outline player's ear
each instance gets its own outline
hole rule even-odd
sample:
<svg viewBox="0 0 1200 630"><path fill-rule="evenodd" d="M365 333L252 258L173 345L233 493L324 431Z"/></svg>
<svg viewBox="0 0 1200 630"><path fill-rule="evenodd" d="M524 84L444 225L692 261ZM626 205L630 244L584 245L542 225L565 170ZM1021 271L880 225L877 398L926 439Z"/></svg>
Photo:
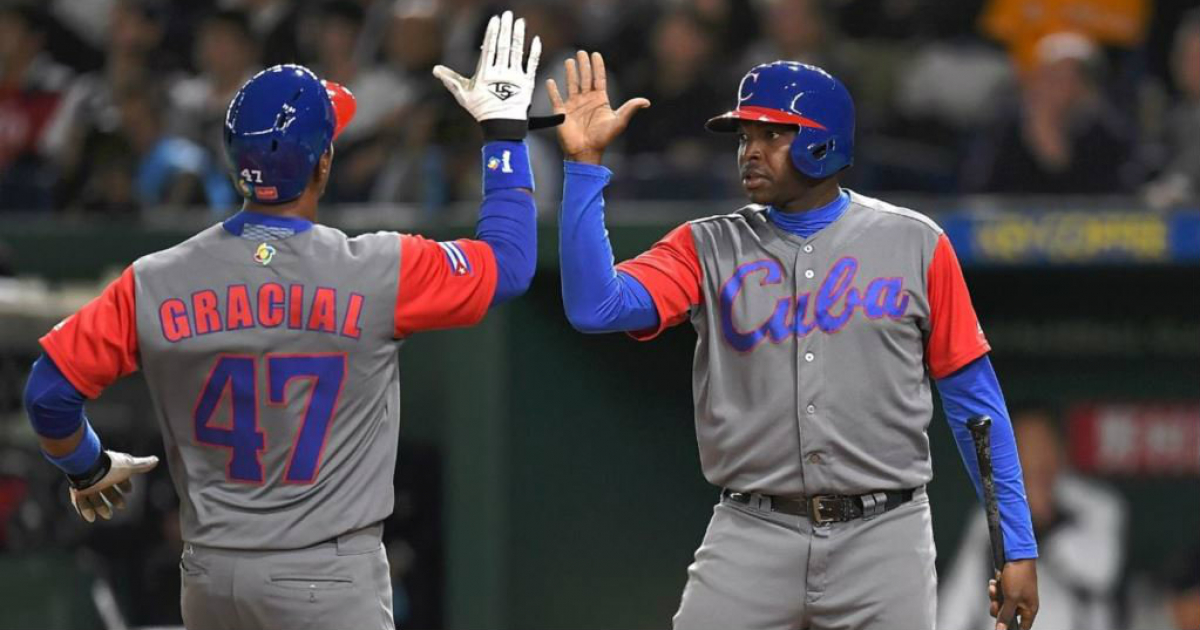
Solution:
<svg viewBox="0 0 1200 630"><path fill-rule="evenodd" d="M323 190L329 179L332 167L333 155L333 147L331 146L319 159L313 171L312 177L319 190Z"/></svg>

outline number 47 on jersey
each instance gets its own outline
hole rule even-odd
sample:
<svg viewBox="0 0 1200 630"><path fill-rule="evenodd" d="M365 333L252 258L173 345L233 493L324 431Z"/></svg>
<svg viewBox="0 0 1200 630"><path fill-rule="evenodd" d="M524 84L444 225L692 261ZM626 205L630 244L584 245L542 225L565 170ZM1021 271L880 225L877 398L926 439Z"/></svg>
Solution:
<svg viewBox="0 0 1200 630"><path fill-rule="evenodd" d="M197 443L231 450L225 472L229 480L243 483L264 484L265 476L260 456L267 447L267 438L259 425L258 368L266 368L268 389L266 405L286 407L289 384L298 378L311 381L301 421L292 440L291 454L283 478L284 483L307 484L314 482L319 471L321 455L334 417L346 374L346 355L341 353L327 354L267 354L260 359L247 355L223 355L218 358L198 398L193 415L194 438ZM215 426L212 422L218 410L227 399L232 408L229 426Z"/></svg>

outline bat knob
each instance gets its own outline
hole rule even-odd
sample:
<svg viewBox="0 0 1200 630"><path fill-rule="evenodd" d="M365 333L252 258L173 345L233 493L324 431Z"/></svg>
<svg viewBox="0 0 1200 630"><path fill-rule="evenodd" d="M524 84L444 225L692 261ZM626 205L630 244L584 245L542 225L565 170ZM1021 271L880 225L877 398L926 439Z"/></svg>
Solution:
<svg viewBox="0 0 1200 630"><path fill-rule="evenodd" d="M988 415L978 415L970 418L967 422L968 428L973 431L983 431L990 427L992 420Z"/></svg>

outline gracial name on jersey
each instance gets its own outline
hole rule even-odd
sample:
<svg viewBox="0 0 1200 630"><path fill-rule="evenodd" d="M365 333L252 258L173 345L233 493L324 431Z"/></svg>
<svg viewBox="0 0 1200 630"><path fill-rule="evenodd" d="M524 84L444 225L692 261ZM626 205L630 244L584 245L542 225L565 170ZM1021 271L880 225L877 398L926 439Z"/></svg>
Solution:
<svg viewBox="0 0 1200 630"><path fill-rule="evenodd" d="M355 292L341 298L335 288L322 286L312 287L302 284L284 284L269 282L253 287L243 284L199 290L187 297L170 297L160 303L157 310L163 337L173 343L199 335L256 328L273 328L284 326L290 329L340 335L354 339L361 337L361 319L364 308L365 297Z"/></svg>
<svg viewBox="0 0 1200 630"><path fill-rule="evenodd" d="M869 321L881 318L902 319L908 309L909 297L904 291L902 277L877 277L861 284L857 278L859 263L854 257L843 257L834 264L815 292L779 298L770 316L764 321L743 321L736 316L734 304L742 301L759 302L765 298L762 294L783 283L784 275L781 264L772 259L759 260L740 266L724 284L720 294L720 311L723 336L732 347L741 352L751 351L766 338L777 344L794 337L802 338L815 331L834 333L851 321L859 309Z"/></svg>

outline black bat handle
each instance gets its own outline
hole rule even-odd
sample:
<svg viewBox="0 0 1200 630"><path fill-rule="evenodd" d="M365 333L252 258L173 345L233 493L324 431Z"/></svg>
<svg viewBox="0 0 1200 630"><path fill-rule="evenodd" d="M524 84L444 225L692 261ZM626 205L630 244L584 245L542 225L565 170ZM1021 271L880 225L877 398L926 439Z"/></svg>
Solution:
<svg viewBox="0 0 1200 630"><path fill-rule="evenodd" d="M997 576L997 602L1003 606L1003 593L999 577L1005 565L1003 534L1000 525L998 502L996 497L991 455L991 437L990 433L992 421L988 415L978 415L969 419L967 425L970 432L977 457L977 461L984 495L984 501L993 561ZM1007 621L1007 627L1014 630L1018 627L1015 611L1013 618Z"/></svg>

